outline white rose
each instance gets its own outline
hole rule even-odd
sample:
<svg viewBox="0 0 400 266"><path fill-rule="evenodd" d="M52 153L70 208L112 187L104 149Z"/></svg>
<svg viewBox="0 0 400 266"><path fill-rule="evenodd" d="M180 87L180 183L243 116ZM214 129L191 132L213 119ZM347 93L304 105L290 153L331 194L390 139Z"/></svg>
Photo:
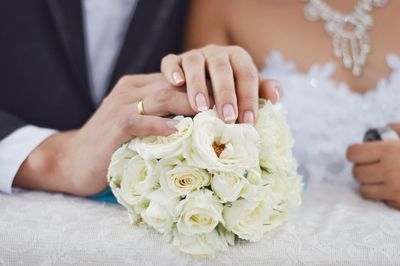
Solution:
<svg viewBox="0 0 400 266"><path fill-rule="evenodd" d="M302 178L294 172L291 174L286 174L281 176L274 174L270 174L262 171L262 177L264 181L265 185L263 187L264 191L257 193L267 202L272 203L270 215L265 219L263 230L264 232L272 230L284 223L287 219L288 215L292 210L295 207L299 206L301 203L301 198L303 187Z"/></svg>
<svg viewBox="0 0 400 266"><path fill-rule="evenodd" d="M265 222L266 226L263 228L265 232L270 231L274 229L282 224L287 220L289 215L293 209L301 204L302 199L301 199L303 188L303 184L301 180L301 177L297 176L292 176L294 182L286 182L284 186L285 186L286 193L277 201L275 203L272 207L272 211L270 215ZM274 187L272 185L272 190L282 189L282 182L277 182Z"/></svg>
<svg viewBox="0 0 400 266"><path fill-rule="evenodd" d="M212 232L221 220L222 222L222 211L223 207L221 203L219 203L217 198L213 195L212 191L206 189L193 192L187 195L186 199L182 200L178 205L176 211L179 216L179 219L177 223L178 232L187 235L207 233Z"/></svg>
<svg viewBox="0 0 400 266"><path fill-rule="evenodd" d="M280 104L273 104L264 100L260 100L260 108L257 116L257 120L255 127L260 136L261 141L260 156L260 165L266 170L272 173L285 169L296 169L297 165L293 164L292 148L294 144L294 141L289 127L285 118L286 113Z"/></svg>
<svg viewBox="0 0 400 266"><path fill-rule="evenodd" d="M244 199L240 199L225 206L223 211L223 215L225 222L225 228L230 231L236 234L239 238L251 241L258 241L262 237L263 227L265 226L265 222L270 215L271 211L268 207L265 201L251 201Z"/></svg>
<svg viewBox="0 0 400 266"><path fill-rule="evenodd" d="M211 184L211 187L214 192L219 198L224 203L230 201L235 201L239 197L241 192L243 188L248 182L244 177L235 173L227 172L219 172L215 174L214 173Z"/></svg>
<svg viewBox="0 0 400 266"><path fill-rule="evenodd" d="M256 185L262 185L263 179L262 181L261 174L261 168L258 166L254 168L248 170L246 176L245 174L247 181L248 179L249 183Z"/></svg>
<svg viewBox="0 0 400 266"><path fill-rule="evenodd" d="M129 148L135 151L140 155L146 160L151 160L155 159L168 158L179 156L184 151L185 147L186 140L190 137L193 123L191 118L176 117L175 119L180 120L176 127L178 131L168 136L151 136L133 139L129 144Z"/></svg>
<svg viewBox="0 0 400 266"><path fill-rule="evenodd" d="M138 154L129 149L127 144L123 144L120 148L116 150L112 156L110 164L108 169L107 178L110 187L118 202L122 205L129 209L132 207L122 198L121 193L120 184L127 164L131 158Z"/></svg>
<svg viewBox="0 0 400 266"><path fill-rule="evenodd" d="M290 208L288 208L282 201L282 203L273 207L272 211L265 221L264 224L265 225L263 228L263 233L271 231L286 222L289 212Z"/></svg>
<svg viewBox="0 0 400 266"><path fill-rule="evenodd" d="M260 153L260 165L261 169L265 172L272 175L277 175L282 176L289 175L292 173L297 171L298 165L296 159L295 159L290 150L290 152L285 153L281 154L276 154L270 153L269 155L265 155L268 153ZM261 158L268 158L266 159L261 159Z"/></svg>
<svg viewBox="0 0 400 266"><path fill-rule="evenodd" d="M229 245L233 246L235 242L235 234L229 231L221 224L219 224L217 228L217 231L221 238Z"/></svg>
<svg viewBox="0 0 400 266"><path fill-rule="evenodd" d="M290 205L296 207L301 205L302 201L302 197L304 189L304 186L303 177L294 172L292 175L289 175L288 178L290 189L289 187L290 194L288 198L289 198Z"/></svg>
<svg viewBox="0 0 400 266"><path fill-rule="evenodd" d="M137 204L141 197L146 195L153 191L157 184L157 177L152 173L155 166L155 162L151 161L145 161L141 156L137 155L128 161L124 170L123 177L120 186L120 195L122 198L128 205L133 206Z"/></svg>
<svg viewBox="0 0 400 266"><path fill-rule="evenodd" d="M179 160L160 160L157 166L157 170L160 181L161 188L168 194L178 196L186 195L190 192L210 184L211 176L207 171L195 167L189 166L186 163Z"/></svg>
<svg viewBox="0 0 400 266"><path fill-rule="evenodd" d="M295 172L282 175L272 174L262 171L262 178L264 183L269 189L279 201L285 201L291 206L295 207L301 205L301 198L303 187L302 177L296 174Z"/></svg>
<svg viewBox="0 0 400 266"><path fill-rule="evenodd" d="M165 234L170 232L172 228L174 221L174 210L179 201L179 198L172 198L168 196L160 189L159 189L146 196L150 201L149 205L141 214L144 222L151 226L160 233Z"/></svg>
<svg viewBox="0 0 400 266"><path fill-rule="evenodd" d="M190 164L210 171L235 172L242 175L246 169L249 169L258 165L259 141L259 137L257 132L251 125L245 124L227 124L218 118L216 110L209 110L196 115L193 121L193 128L192 139L187 150L186 149L184 155Z"/></svg>
<svg viewBox="0 0 400 266"><path fill-rule="evenodd" d="M269 215L264 222L263 232L267 232L271 231L285 222L286 222L288 216L290 212L294 206L291 206L289 202L285 200L280 200L282 201L277 202L272 206L272 210Z"/></svg>
<svg viewBox="0 0 400 266"><path fill-rule="evenodd" d="M262 199L263 198L259 196L261 188L260 186L249 183L247 183L243 188L240 194L241 198L242 198L253 201L257 201Z"/></svg>
<svg viewBox="0 0 400 266"><path fill-rule="evenodd" d="M130 159L137 154L133 150L129 149L127 144L124 144L118 149L112 155L110 164L108 168L108 170L107 179L110 183L111 181L118 185L120 184L123 174L125 166Z"/></svg>
<svg viewBox="0 0 400 266"><path fill-rule="evenodd" d="M136 196L132 198L131 198L129 203L128 203L121 197L118 199L117 197L119 203L125 207L127 208L128 212L129 219L132 224L137 224L141 225L142 221L141 213L146 209L147 209L150 203L150 200L145 196Z"/></svg>
<svg viewBox="0 0 400 266"><path fill-rule="evenodd" d="M176 230L174 233L174 237L172 243L178 250L184 253L195 256L204 257L211 257L215 256L218 252L226 250L228 246L226 240L215 230L205 234L201 234L190 236L178 233Z"/></svg>

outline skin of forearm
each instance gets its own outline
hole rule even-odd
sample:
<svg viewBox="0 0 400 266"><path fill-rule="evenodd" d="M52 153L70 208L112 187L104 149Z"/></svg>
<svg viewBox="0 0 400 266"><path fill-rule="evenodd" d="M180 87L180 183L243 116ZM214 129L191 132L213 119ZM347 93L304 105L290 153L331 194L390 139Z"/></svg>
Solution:
<svg viewBox="0 0 400 266"><path fill-rule="evenodd" d="M77 195L79 192L75 187L72 177L66 177L61 169L65 154L66 149L76 131L65 132L57 133L49 137L32 151L32 152L25 160L19 169L14 179L13 186L25 189L40 190L58 192L63 192Z"/></svg>

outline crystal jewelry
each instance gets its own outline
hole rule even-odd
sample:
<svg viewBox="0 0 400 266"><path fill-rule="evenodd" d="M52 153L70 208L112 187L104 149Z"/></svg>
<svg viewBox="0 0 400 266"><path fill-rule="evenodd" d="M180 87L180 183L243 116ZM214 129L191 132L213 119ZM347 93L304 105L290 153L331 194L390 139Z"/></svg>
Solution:
<svg viewBox="0 0 400 266"><path fill-rule="evenodd" d="M304 8L304 14L307 20L312 21L317 21L321 19L325 22L325 30L332 38L333 52L336 58L341 58L345 67L351 69L354 76L359 76L362 70L362 66L366 63L367 57L371 49L368 31L373 25L373 19L370 13L373 7L382 7L387 4L387 0L359 0L355 6L353 12L348 14L344 14L338 11L334 10L322 0L308 0L308 2Z"/></svg>
<svg viewBox="0 0 400 266"><path fill-rule="evenodd" d="M137 113L140 115L144 115L144 111L143 102L145 100L140 100L139 102L138 100L137 107Z"/></svg>

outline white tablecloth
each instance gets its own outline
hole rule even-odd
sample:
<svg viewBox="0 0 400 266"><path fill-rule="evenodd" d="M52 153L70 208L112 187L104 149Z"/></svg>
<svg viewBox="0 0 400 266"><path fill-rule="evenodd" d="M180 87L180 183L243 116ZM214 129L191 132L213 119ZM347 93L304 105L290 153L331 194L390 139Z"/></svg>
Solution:
<svg viewBox="0 0 400 266"><path fill-rule="evenodd" d="M256 243L242 242L213 259L197 259L178 253L155 232L127 224L126 212L120 207L62 195L38 192L21 192L10 195L0 194L0 265L184 265L361 265L400 265L400 211L390 209L381 203L362 200L354 189L347 185L319 184L310 186L304 196L304 203L285 226Z"/></svg>

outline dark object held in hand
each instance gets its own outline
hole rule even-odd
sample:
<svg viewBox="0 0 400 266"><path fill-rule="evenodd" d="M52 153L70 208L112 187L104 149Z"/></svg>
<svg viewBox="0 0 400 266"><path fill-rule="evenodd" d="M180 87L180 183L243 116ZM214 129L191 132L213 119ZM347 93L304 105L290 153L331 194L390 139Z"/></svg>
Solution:
<svg viewBox="0 0 400 266"><path fill-rule="evenodd" d="M366 142L376 141L380 141L399 140L400 139L399 135L393 129L389 127L383 127L381 128L374 128L368 129L364 135L363 141Z"/></svg>

